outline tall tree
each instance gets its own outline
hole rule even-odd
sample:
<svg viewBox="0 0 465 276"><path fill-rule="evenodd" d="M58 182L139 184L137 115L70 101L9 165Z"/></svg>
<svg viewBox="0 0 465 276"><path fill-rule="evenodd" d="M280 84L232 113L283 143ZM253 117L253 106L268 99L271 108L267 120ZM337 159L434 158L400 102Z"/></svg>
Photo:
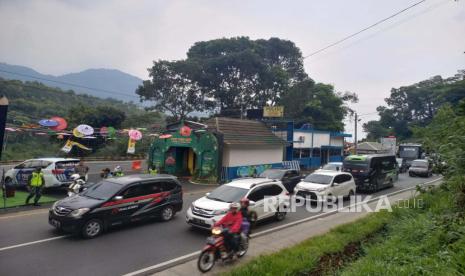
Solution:
<svg viewBox="0 0 465 276"><path fill-rule="evenodd" d="M177 120L186 118L186 116L194 111L202 111L211 107L212 103L205 98L197 82L193 79L192 75L199 71L197 63L187 61L168 61L160 60L153 63L153 68L149 68L149 74L152 80L146 80L135 92L140 96L142 101L146 100L155 101L155 105L153 108L162 112L168 112Z"/></svg>
<svg viewBox="0 0 465 276"><path fill-rule="evenodd" d="M278 102L280 98L287 90L290 84L304 79L308 76L304 73L302 53L292 42L275 38L267 40L250 40L247 36L228 39L225 38L195 43L189 50L187 54L189 60L195 61L201 67L195 77L205 94L216 100L219 113L232 109L236 110L261 107Z"/></svg>

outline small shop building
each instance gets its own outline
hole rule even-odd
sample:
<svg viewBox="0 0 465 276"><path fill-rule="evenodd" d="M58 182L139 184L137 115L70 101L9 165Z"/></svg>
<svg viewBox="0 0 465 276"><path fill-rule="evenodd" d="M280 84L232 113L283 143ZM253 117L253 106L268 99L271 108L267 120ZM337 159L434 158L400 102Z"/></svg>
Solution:
<svg viewBox="0 0 465 276"><path fill-rule="evenodd" d="M208 120L205 124L187 121L181 121L167 126L165 131L155 139L150 148L148 164L152 168L156 168L160 171L180 176L189 177L196 181L216 183L229 181L236 178L257 175L269 168L282 167L283 158L287 142L277 136L263 123L259 121L217 117Z"/></svg>
<svg viewBox="0 0 465 276"><path fill-rule="evenodd" d="M339 132L313 129L312 127L305 125L300 128L293 128L292 155L292 160L298 161L301 169L314 169L330 162L342 162L344 155L344 145L346 137L352 137L352 135L350 134ZM286 133L281 132L277 134L282 137L286 137Z"/></svg>

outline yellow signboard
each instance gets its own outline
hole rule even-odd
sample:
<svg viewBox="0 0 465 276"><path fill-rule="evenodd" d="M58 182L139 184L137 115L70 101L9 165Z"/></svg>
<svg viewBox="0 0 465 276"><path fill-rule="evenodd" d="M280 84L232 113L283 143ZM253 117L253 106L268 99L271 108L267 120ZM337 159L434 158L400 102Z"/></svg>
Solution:
<svg viewBox="0 0 465 276"><path fill-rule="evenodd" d="M266 106L268 107L264 107L263 113L263 117L283 117L284 113L284 107L282 106Z"/></svg>

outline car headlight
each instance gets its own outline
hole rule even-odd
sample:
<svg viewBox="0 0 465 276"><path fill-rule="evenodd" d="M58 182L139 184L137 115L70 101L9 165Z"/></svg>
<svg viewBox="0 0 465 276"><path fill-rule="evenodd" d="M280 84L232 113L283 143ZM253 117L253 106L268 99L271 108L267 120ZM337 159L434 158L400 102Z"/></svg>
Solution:
<svg viewBox="0 0 465 276"><path fill-rule="evenodd" d="M81 209L77 209L73 211L68 215L75 218L79 218L90 210L89 208L79 208Z"/></svg>
<svg viewBox="0 0 465 276"><path fill-rule="evenodd" d="M59 201L55 201L53 204L51 209L54 210L57 205Z"/></svg>
<svg viewBox="0 0 465 276"><path fill-rule="evenodd" d="M227 213L229 211L227 210L217 210L213 212L213 215L219 216L217 215L223 215Z"/></svg>

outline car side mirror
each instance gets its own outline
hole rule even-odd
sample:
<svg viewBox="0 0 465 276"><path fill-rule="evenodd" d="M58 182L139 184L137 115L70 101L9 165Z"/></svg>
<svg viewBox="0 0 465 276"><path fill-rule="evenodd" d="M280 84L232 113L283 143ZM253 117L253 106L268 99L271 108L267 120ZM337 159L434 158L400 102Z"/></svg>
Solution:
<svg viewBox="0 0 465 276"><path fill-rule="evenodd" d="M116 201L124 199L123 198L123 196L115 196L113 199Z"/></svg>
<svg viewBox="0 0 465 276"><path fill-rule="evenodd" d="M208 192L204 195L207 196L211 195L210 194L210 192Z"/></svg>
<svg viewBox="0 0 465 276"><path fill-rule="evenodd" d="M340 183L334 182L333 182L332 186L338 186L339 184Z"/></svg>
<svg viewBox="0 0 465 276"><path fill-rule="evenodd" d="M257 203L254 201L249 200L249 206L253 206Z"/></svg>

